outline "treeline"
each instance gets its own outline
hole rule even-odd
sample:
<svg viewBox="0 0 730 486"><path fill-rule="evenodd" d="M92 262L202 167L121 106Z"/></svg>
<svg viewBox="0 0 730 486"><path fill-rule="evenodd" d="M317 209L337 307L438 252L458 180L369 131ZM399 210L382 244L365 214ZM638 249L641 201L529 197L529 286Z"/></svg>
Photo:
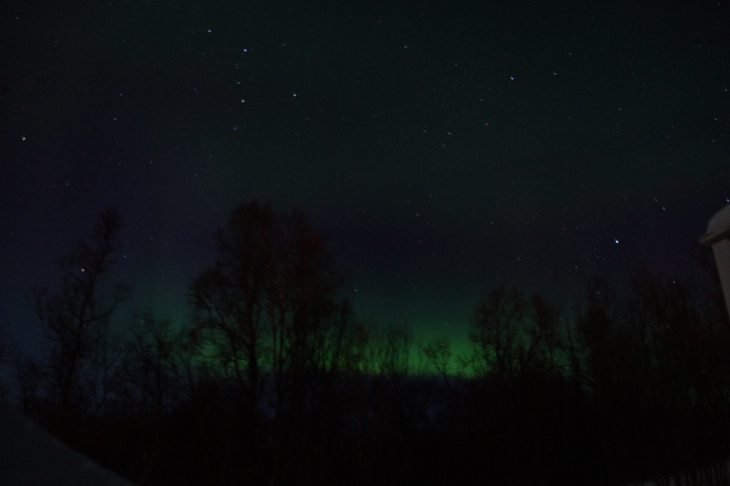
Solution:
<svg viewBox="0 0 730 486"><path fill-rule="evenodd" d="M727 471L714 465L730 454L730 326L713 267L693 280L639 271L620 293L598 279L588 283L578 308L567 309L539 294L529 295L509 287L494 288L476 305L469 333L470 351L455 356L446 337L419 343L407 328L371 325L357 318L342 291L344 282L333 267L322 236L310 228L301 212L281 213L255 200L238 207L215 236L217 259L189 285L190 322L178 326L150 311L138 312L124 334L109 330L116 307L130 297L131 287L111 281L122 223L116 209L103 211L90 238L60 262L61 280L56 289L33 289L33 302L47 343L40 359L17 355L13 362L17 405L51 432L104 465L143 485L179 485L278 484L283 485L618 484L685 471L696 471L682 477L697 484L728 484ZM429 374L416 374L409 368L415 355L427 365Z"/></svg>

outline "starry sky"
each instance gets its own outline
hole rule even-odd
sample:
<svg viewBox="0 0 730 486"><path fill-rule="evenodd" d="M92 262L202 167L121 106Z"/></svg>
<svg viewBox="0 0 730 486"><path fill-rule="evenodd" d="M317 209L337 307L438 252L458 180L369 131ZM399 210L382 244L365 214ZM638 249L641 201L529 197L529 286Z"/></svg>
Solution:
<svg viewBox="0 0 730 486"><path fill-rule="evenodd" d="M390 322L407 321L419 335L444 334L463 339L474 304L488 289L507 283L572 304L588 276L600 275L621 283L639 266L677 271L687 268L687 250L705 230L708 219L730 199L730 8L725 1L548 2L528 1L352 1L284 2L276 0L58 2L7 0L0 5L0 77L10 92L0 98L0 328L22 348L37 340L39 329L26 303L29 287L57 282L54 260L87 235L98 213L109 203L118 205L126 222L118 274L136 287L133 307L148 307L181 323L188 317L184 293L194 277L214 260L211 232L224 223L230 210L253 197L271 201L276 209L302 208L312 226L325 233L338 267L348 276L346 290L359 314Z"/></svg>

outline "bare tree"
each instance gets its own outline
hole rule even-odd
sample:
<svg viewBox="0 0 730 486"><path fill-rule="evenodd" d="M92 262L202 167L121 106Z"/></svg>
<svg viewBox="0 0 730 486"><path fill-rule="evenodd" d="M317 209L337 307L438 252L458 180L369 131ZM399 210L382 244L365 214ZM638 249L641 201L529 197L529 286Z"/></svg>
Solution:
<svg viewBox="0 0 730 486"><path fill-rule="evenodd" d="M88 411L103 398L103 385L99 374L107 364L103 363L110 321L117 306L129 298L132 289L129 285L119 282L108 286L116 251L119 246L119 235L122 225L118 209L111 207L101 213L88 241L80 242L73 253L60 260L61 282L57 289L34 288L32 292L34 308L43 328L45 338L49 346L44 365L46 378L44 393L51 408L52 421L62 430L69 426L71 418Z"/></svg>
<svg viewBox="0 0 730 486"><path fill-rule="evenodd" d="M473 346L472 364L475 368L475 372L479 375L490 375L498 379L511 380L518 375L520 368L520 356L523 346L521 342L522 337L520 331L527 313L527 303L522 292L514 288L500 287L491 291L476 307L469 336Z"/></svg>
<svg viewBox="0 0 730 486"><path fill-rule="evenodd" d="M550 376L554 377L560 374L567 361L565 354L566 346L559 326L562 316L562 311L560 306L540 293L534 293L530 299L528 312L531 322L531 326L528 331L530 338L530 343L523 368L532 373L537 373L543 376Z"/></svg>
<svg viewBox="0 0 730 486"><path fill-rule="evenodd" d="M423 348L423 352L429 364L443 379L446 384L448 384L448 375L450 368L452 358L451 343L447 337L443 336L438 336L429 340Z"/></svg>
<svg viewBox="0 0 730 486"><path fill-rule="evenodd" d="M211 353L209 357L218 363L222 372L234 378L250 410L256 409L260 382L260 371L262 364L267 309L266 294L267 286L273 285L266 280L275 269L274 258L274 242L277 237L277 218L271 208L254 202L240 207L233 212L226 228L219 229L215 237L219 257L213 266L201 273L191 285L189 299L192 307L195 324L208 342Z"/></svg>
<svg viewBox="0 0 730 486"><path fill-rule="evenodd" d="M235 383L241 401L250 415L254 416L260 407L263 387L267 385L275 422L274 438L276 451L272 484L277 483L277 474L285 475L290 466L276 461L302 453L308 434L302 418L327 392L334 366L351 362L344 354L343 345L348 341L349 305L337 296L343 281L333 269L322 235L310 228L301 212L278 213L268 204L253 200L233 210L226 226L215 234L218 257L214 265L200 274L190 287L189 300L193 310L194 325L201 335L208 357L224 377ZM290 446L289 455L280 454L285 439Z"/></svg>
<svg viewBox="0 0 730 486"><path fill-rule="evenodd" d="M178 347L183 340L179 332L173 331L171 320L157 317L150 311L136 313L130 331L130 336L124 345L124 353L121 361L122 365L116 376L116 390L128 410L141 415L151 414L155 417L160 417L176 403L180 391L177 362L179 352Z"/></svg>
<svg viewBox="0 0 730 486"><path fill-rule="evenodd" d="M581 348L583 357L582 365L573 364L574 368L580 368L593 391L599 396L614 396L621 387L616 384L617 375L616 371L627 349L621 345L624 338L621 332L622 311L619 299L614 291L604 279L593 278L586 283L583 308L579 310L576 326L578 342L576 347Z"/></svg>

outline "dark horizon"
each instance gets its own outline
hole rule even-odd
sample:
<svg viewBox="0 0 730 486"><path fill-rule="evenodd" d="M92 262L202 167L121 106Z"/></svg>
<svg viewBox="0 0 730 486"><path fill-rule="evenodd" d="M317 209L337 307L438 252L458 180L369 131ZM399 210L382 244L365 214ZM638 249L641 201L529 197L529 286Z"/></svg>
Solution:
<svg viewBox="0 0 730 486"><path fill-rule="evenodd" d="M302 212L279 212L255 199L237 207L216 237L217 259L190 284L191 320L179 326L151 311L135 315L126 334L110 333L110 322L120 303L130 298L130 286L108 281L120 249L121 216L113 206L99 213L92 234L60 263L61 279L53 289L33 289L34 305L46 341L37 359L0 346L0 360L11 370L10 379L0 381L0 394L55 437L123 477L141 484L398 485L495 484L632 484L649 479L693 485L726 484L729 476L730 324L717 275L711 271L699 281L644 271L633 274L629 293L615 292L607 280L591 279L574 317L547 297L504 286L490 290L477 304L469 328L470 351L466 355L442 337L419 342L407 328L363 321L354 314L320 233L308 226ZM45 435L0 430L0 469L23 483L41 471L55 484L59 475L88 477L90 460L55 446L53 454L38 455L49 443ZM707 270L715 270L707 251L700 253ZM11 420L13 415L1 410L0 420ZM41 430L22 421L21 430ZM58 467L62 460L82 467Z"/></svg>

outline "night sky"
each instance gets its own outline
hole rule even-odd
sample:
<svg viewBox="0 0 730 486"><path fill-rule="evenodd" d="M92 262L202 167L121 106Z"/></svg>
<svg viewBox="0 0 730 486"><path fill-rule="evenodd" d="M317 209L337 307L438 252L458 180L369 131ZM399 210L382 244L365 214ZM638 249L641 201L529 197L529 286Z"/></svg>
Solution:
<svg viewBox="0 0 730 486"><path fill-rule="evenodd" d="M255 197L270 201L277 210L302 209L313 227L325 233L339 269L350 276L346 288L359 314L391 323L407 320L418 335L443 334L464 338L472 308L486 291L503 283L543 292L571 306L588 276L601 275L621 284L638 267L684 271L689 247L704 232L708 219L730 200L730 9L727 1L605 2L431 1L313 2L243 1L59 2L4 0L0 6L0 77L11 92L0 100L0 327L21 350L36 341L40 329L26 303L30 287L58 281L53 261L89 233L98 213L109 203L118 205L126 222L118 274L136 287L133 307L150 308L179 322L189 318L184 295L193 278L214 260L211 235L234 207Z"/></svg>

